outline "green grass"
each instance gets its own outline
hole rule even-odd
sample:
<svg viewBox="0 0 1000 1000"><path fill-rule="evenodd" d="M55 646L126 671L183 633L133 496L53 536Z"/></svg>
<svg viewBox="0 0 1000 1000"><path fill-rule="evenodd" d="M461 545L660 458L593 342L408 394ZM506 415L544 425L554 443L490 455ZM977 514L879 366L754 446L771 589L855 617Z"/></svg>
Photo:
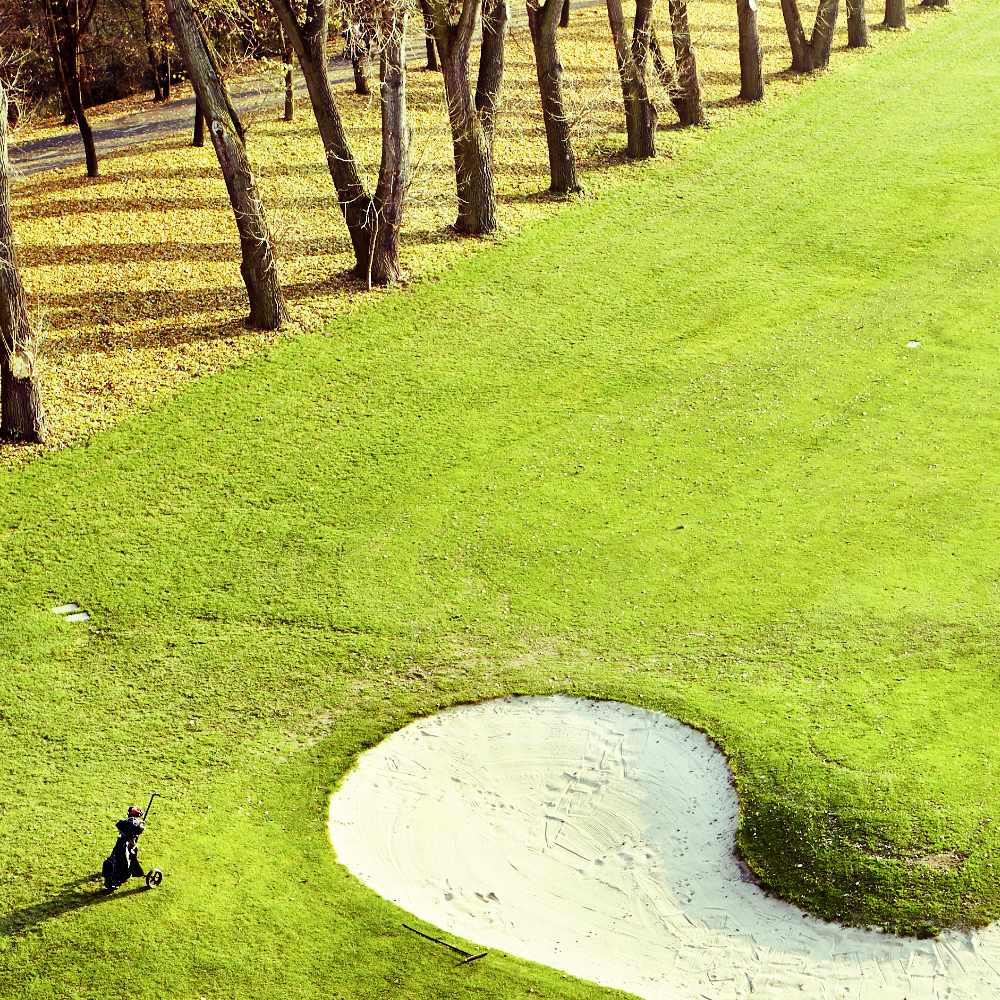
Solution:
<svg viewBox="0 0 1000 1000"><path fill-rule="evenodd" d="M731 757L744 807L741 845L766 884L819 915L920 933L1000 918L998 610L1000 469L997 164L1000 9L975 0L738 125L692 136L681 159L625 173L620 189L475 256L439 282L373 302L323 336L296 339L93 441L8 475L0 486L0 995L24 997L379 997L596 997L606 992L500 954L456 974L447 955L401 929L402 914L337 867L323 829L328 794L357 753L420 712L509 692L570 691L655 707L708 731ZM112 814L153 787L163 791L144 852L169 873L161 891L96 901L76 880L95 869L109 848ZM63 624L47 608L74 599L95 615L89 626Z"/></svg>

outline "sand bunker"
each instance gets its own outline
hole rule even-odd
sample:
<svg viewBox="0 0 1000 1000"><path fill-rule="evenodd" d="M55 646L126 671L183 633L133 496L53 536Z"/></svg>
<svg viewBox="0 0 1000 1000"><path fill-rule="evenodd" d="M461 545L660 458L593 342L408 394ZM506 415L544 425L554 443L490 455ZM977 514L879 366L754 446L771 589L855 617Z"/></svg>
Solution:
<svg viewBox="0 0 1000 1000"><path fill-rule="evenodd" d="M976 934L949 933L934 941L910 940L823 923L743 882L733 849L738 806L724 759L702 735L664 716L625 705L564 697L507 699L449 710L406 727L363 756L331 802L330 833L340 861L378 893L445 931L653 1000L807 997L811 1000L862 998L873 1000L996 1000L1000 995L1000 924Z"/></svg>

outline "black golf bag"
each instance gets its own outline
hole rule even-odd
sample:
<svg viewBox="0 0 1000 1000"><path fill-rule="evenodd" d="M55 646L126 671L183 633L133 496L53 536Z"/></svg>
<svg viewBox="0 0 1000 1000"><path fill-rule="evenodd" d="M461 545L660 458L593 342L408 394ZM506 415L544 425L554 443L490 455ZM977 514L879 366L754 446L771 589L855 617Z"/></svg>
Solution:
<svg viewBox="0 0 1000 1000"><path fill-rule="evenodd" d="M116 825L119 835L118 839L110 855L105 861L102 868L105 888L110 891L118 888L132 877L145 877L145 872L137 858L137 844L138 838L144 830L144 822L134 817L118 820Z"/></svg>

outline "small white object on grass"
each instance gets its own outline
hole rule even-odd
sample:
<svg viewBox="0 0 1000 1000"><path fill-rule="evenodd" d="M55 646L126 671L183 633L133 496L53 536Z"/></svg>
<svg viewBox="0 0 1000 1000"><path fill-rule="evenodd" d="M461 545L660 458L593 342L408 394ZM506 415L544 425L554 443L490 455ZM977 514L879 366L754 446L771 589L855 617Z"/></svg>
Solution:
<svg viewBox="0 0 1000 1000"><path fill-rule="evenodd" d="M726 760L703 735L661 714L623 704L559 696L505 699L450 709L405 727L364 754L330 801L329 833L339 861L373 890L448 933L653 1000L743 1000L751 993L775 1000L828 997L928 1000L999 997L1000 923L978 932L949 931L936 940L914 940L822 922L743 880L734 847L739 808Z"/></svg>
<svg viewBox="0 0 1000 1000"><path fill-rule="evenodd" d="M910 340L906 345L908 349L916 349L921 347L922 345L921 341L917 340Z"/></svg>
<svg viewBox="0 0 1000 1000"><path fill-rule="evenodd" d="M52 612L63 617L66 622L73 623L80 623L90 620L90 614L83 610L75 603L69 603L51 608Z"/></svg>

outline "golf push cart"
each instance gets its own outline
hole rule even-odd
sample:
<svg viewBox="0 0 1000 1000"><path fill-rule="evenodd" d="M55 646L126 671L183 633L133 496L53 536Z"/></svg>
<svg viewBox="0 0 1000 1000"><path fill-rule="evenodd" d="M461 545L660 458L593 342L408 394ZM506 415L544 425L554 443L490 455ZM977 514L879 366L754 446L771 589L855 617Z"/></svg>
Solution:
<svg viewBox="0 0 1000 1000"><path fill-rule="evenodd" d="M153 792L145 811L135 806L131 806L126 817L116 823L118 839L111 853L102 866L102 875L106 892L113 892L133 877L144 878L148 890L159 886L163 878L163 872L156 867L146 872L139 862L137 852L138 838L144 831L154 799L160 794Z"/></svg>

